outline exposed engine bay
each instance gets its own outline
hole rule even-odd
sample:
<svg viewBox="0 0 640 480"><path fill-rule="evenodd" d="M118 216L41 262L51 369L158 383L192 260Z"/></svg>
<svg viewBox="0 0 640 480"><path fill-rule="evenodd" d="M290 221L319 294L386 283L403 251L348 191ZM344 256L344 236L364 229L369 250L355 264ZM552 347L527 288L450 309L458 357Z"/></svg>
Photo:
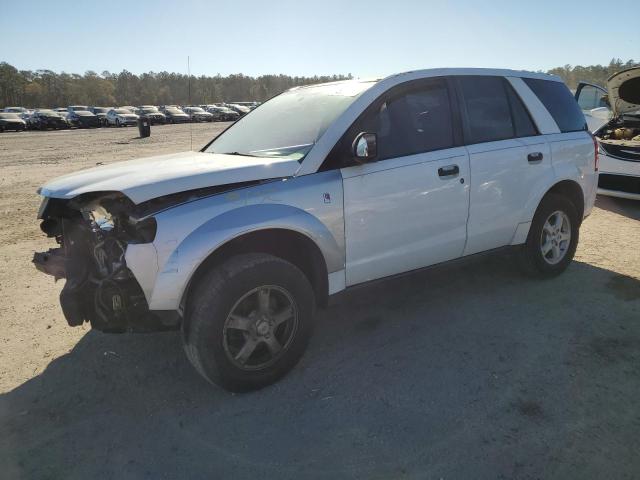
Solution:
<svg viewBox="0 0 640 480"><path fill-rule="evenodd" d="M120 192L100 192L81 195L72 199L45 198L38 214L43 232L58 243L59 247L34 254L33 262L39 271L53 276L55 280L65 279L66 283L60 295L60 301L63 312L70 326L78 326L88 321L93 328L105 332L119 333L126 332L146 332L178 329L181 321L181 313L176 311L150 311L143 291L126 263L125 254L128 245L151 243L155 238L157 226L154 214L170 208L206 197L254 185L261 181L249 181L201 188L167 195L136 204Z"/></svg>
<svg viewBox="0 0 640 480"><path fill-rule="evenodd" d="M625 114L615 118L599 130L596 134L602 147L606 153L615 157L631 160L640 161L640 114Z"/></svg>
<svg viewBox="0 0 640 480"><path fill-rule="evenodd" d="M140 220L131 215L134 207L128 199L117 193L69 200L45 198L39 214L42 220L41 229L50 237L55 238L60 247L41 253L35 253L33 261L37 269L53 276L56 280L63 278L67 280L60 296L61 307L70 326L77 326L89 321L93 328L106 332L151 331L174 328L174 322L164 323L150 313L142 289L126 265L125 254L127 245L131 243L148 243L154 239L156 227L155 221L151 216Z"/></svg>

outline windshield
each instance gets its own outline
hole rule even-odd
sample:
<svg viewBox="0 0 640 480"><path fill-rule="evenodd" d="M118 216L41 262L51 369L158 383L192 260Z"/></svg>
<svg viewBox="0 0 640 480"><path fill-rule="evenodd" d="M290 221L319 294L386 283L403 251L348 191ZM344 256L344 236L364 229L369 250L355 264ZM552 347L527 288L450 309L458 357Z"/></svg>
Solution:
<svg viewBox="0 0 640 480"><path fill-rule="evenodd" d="M176 114L180 114L185 113L180 110L176 108L167 108L166 111L172 113Z"/></svg>
<svg viewBox="0 0 640 480"><path fill-rule="evenodd" d="M189 110L189 111L194 112L200 113L205 111L201 108L199 107L191 107Z"/></svg>
<svg viewBox="0 0 640 480"><path fill-rule="evenodd" d="M76 114L79 116L94 116L94 114L88 111L84 110L76 110L75 113Z"/></svg>
<svg viewBox="0 0 640 480"><path fill-rule="evenodd" d="M114 112L118 114L130 114L132 113L128 110L124 109L114 109Z"/></svg>
<svg viewBox="0 0 640 480"><path fill-rule="evenodd" d="M95 107L94 110L95 113L106 113L110 110L109 108Z"/></svg>
<svg viewBox="0 0 640 480"><path fill-rule="evenodd" d="M372 82L351 81L303 88L285 92L273 98L242 118L217 138L212 143L205 151L211 153L233 154L251 156L285 158L302 161L307 154L333 121L364 91L372 86Z"/></svg>
<svg viewBox="0 0 640 480"><path fill-rule="evenodd" d="M144 112L153 113L158 112L158 109L155 107L142 107L142 111Z"/></svg>

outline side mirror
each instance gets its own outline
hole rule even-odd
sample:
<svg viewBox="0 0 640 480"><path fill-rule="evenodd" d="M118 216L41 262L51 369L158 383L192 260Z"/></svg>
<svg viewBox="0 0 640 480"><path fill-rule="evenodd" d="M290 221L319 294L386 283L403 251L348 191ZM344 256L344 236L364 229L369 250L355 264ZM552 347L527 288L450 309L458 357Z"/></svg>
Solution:
<svg viewBox="0 0 640 480"><path fill-rule="evenodd" d="M354 158L360 163L364 163L372 160L377 157L377 138L376 134L362 132L356 136L352 146Z"/></svg>

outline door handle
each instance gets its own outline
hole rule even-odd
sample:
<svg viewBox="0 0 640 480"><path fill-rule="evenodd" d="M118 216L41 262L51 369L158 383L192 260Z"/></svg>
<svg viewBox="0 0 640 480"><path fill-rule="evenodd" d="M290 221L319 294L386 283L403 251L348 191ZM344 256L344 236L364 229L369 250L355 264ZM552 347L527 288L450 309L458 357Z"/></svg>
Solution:
<svg viewBox="0 0 640 480"><path fill-rule="evenodd" d="M438 175L441 177L445 177L457 175L459 174L459 166L457 165L447 165L449 166L440 167L438 170Z"/></svg>
<svg viewBox="0 0 640 480"><path fill-rule="evenodd" d="M534 153L529 153L527 157L528 162L532 163L539 162L543 160L543 156L542 152L532 152Z"/></svg>

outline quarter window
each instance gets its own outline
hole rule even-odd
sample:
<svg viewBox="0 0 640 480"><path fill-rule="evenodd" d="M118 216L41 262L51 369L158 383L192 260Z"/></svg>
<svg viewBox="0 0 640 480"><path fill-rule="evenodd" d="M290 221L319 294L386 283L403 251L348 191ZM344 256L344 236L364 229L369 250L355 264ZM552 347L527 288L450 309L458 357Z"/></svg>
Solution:
<svg viewBox="0 0 640 480"><path fill-rule="evenodd" d="M578 104L565 84L557 81L528 78L522 79L536 95L546 108L554 119L561 132L583 131L587 129L585 118Z"/></svg>

